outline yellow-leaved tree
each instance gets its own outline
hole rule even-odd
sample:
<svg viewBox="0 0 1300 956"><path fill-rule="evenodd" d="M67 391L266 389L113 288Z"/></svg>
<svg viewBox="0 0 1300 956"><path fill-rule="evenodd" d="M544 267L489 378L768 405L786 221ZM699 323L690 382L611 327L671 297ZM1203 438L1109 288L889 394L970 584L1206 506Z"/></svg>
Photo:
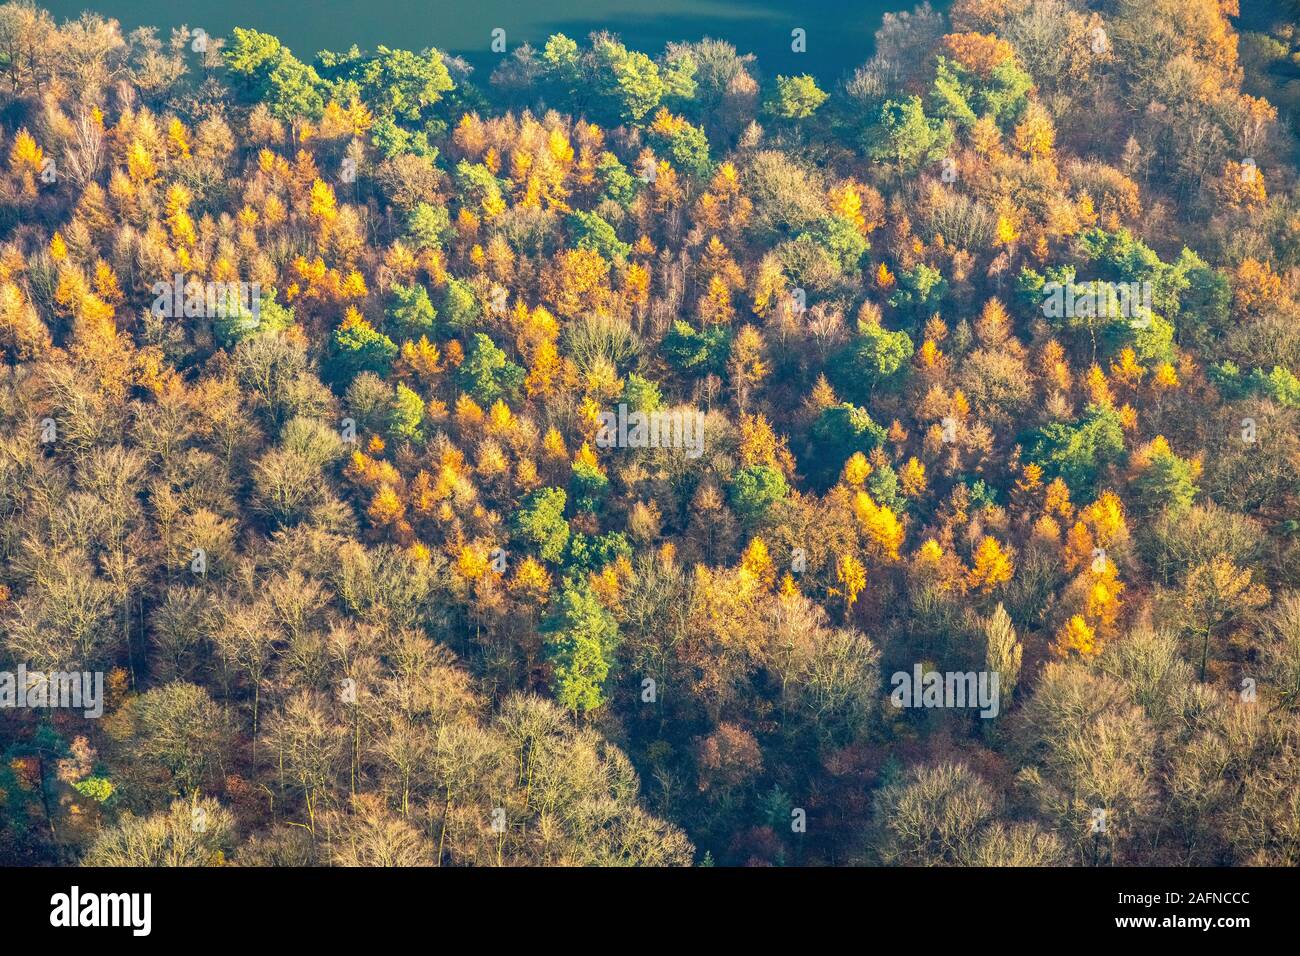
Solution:
<svg viewBox="0 0 1300 956"><path fill-rule="evenodd" d="M990 535L985 535L976 549L968 577L969 587L988 593L1001 585L1010 581L1014 573L1014 552L1009 546L1005 547Z"/></svg>

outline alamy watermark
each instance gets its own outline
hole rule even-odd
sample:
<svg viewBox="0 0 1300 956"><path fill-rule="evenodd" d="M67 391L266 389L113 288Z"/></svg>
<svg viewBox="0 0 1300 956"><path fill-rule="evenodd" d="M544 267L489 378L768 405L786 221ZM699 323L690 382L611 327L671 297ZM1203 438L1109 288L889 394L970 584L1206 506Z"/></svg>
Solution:
<svg viewBox="0 0 1300 956"><path fill-rule="evenodd" d="M979 707L981 718L994 718L999 712L999 692L1000 676L997 671L953 672L924 671L918 662L911 673L900 671L893 674L890 682L894 686L889 698L896 708L954 708Z"/></svg>
<svg viewBox="0 0 1300 956"><path fill-rule="evenodd" d="M103 672L28 671L25 664L20 663L16 672L0 671L0 709L24 708L29 709L82 709L84 717L94 719L102 716L104 703Z"/></svg>
<svg viewBox="0 0 1300 956"><path fill-rule="evenodd" d="M131 929L134 937L148 936L151 931L151 914L152 894L147 892L115 893L81 892L79 886L73 885L68 893L56 893L51 898L50 926L58 928L97 927L123 927Z"/></svg>
<svg viewBox="0 0 1300 956"><path fill-rule="evenodd" d="M1153 302L1153 283L1145 281L1118 283L1097 280L1081 283L1048 282L1044 284L1042 306L1044 315L1049 318L1125 318L1149 323Z"/></svg>
<svg viewBox="0 0 1300 956"><path fill-rule="evenodd" d="M626 403L620 403L615 410L602 411L599 415L600 426L596 438L598 448L682 448L689 459L698 459L704 451L704 413L698 410L684 409L629 412Z"/></svg>
<svg viewBox="0 0 1300 956"><path fill-rule="evenodd" d="M177 273L169 280L161 280L153 284L152 291L155 298L149 310L157 317L170 318L247 318L255 325L259 319L262 296L260 284L239 281L223 282L203 282L196 279L187 280L183 274Z"/></svg>

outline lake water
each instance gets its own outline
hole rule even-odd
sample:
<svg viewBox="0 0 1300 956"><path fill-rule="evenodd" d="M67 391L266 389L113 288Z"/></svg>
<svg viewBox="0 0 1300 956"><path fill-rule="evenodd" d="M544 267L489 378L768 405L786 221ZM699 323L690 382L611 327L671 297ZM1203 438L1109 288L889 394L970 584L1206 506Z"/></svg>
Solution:
<svg viewBox="0 0 1300 956"><path fill-rule="evenodd" d="M319 0L309 3L259 0L36 0L62 21L88 9L120 21L126 30L145 25L158 26L164 39L171 28L183 24L204 29L209 35L226 35L235 26L250 27L276 35L301 59L309 61L320 49L344 50L354 43L365 50L380 45L411 50L431 46L466 57L476 68L476 81L483 82L497 57L490 51L492 30L504 28L509 49L525 41L538 47L551 33L562 32L577 40L593 31L606 30L619 34L628 46L656 54L667 41L712 37L733 43L739 51L757 53L763 75L810 73L829 83L849 73L869 57L873 38L885 11L909 8L915 0L752 0L748 2L713 2L697 0L452 0L448 2L412 2L408 0ZM791 30L806 30L806 53L792 53Z"/></svg>

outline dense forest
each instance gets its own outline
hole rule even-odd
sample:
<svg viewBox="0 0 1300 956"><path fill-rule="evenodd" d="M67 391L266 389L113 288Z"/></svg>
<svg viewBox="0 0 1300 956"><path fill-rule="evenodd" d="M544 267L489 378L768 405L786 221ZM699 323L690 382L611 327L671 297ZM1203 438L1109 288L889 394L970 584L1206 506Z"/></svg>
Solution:
<svg viewBox="0 0 1300 956"><path fill-rule="evenodd" d="M0 711L0 862L28 865L1297 865L1300 861L1300 247L1300 9L1292 3L1242 19L1235 0L960 0L886 16L870 58L849 77L780 76L718 38L638 52L610 33L512 46L489 73L435 49L296 53L265 33L133 30L91 13L62 24L28 1L0 5L0 669L102 674L102 715L31 706ZM936 672L993 677L994 706L899 700L898 682ZM646 420L676 423L657 443L636 432Z"/></svg>

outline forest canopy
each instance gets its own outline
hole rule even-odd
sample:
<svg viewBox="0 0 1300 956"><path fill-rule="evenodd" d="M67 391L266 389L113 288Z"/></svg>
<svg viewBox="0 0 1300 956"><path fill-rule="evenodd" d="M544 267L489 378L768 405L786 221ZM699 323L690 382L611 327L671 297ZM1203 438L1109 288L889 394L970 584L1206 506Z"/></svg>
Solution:
<svg viewBox="0 0 1300 956"><path fill-rule="evenodd" d="M63 24L27 1L0 4L0 705L0 863L36 865L1300 865L1300 193L1296 178L1300 21L1238 30L1236 0L959 0L886 16L870 59L841 80L773 73L725 40L705 38L639 51L609 32L515 46L488 72L435 48L298 52L261 31L131 30L90 12ZM31 703L48 673L100 675L102 715Z"/></svg>

